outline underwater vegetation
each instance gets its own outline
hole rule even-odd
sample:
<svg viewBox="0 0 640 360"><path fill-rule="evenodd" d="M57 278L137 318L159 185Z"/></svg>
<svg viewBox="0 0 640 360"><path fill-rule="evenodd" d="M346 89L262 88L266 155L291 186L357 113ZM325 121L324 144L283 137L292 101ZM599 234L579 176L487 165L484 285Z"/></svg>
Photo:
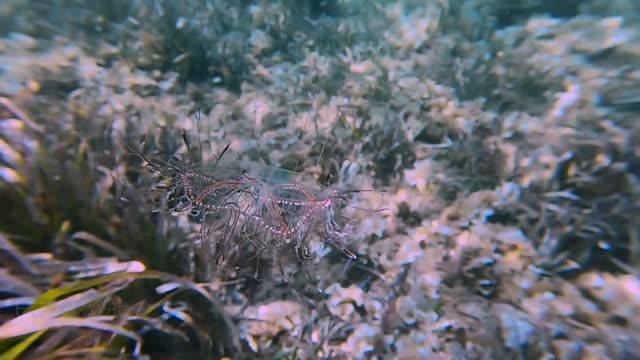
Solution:
<svg viewBox="0 0 640 360"><path fill-rule="evenodd" d="M632 0L545 1L461 0L156 1L8 0L0 2L0 246L0 359L146 358L392 359L640 359L640 197L640 124L640 3Z"/></svg>

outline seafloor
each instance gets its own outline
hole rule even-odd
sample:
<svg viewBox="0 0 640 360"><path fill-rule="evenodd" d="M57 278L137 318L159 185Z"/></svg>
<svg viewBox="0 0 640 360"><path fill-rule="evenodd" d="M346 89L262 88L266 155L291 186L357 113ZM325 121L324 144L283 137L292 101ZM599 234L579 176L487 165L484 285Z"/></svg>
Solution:
<svg viewBox="0 0 640 360"><path fill-rule="evenodd" d="M299 359L640 359L640 0L544 1L474 0L178 1L4 0L0 2L0 325L1 359L137 358L170 359L230 358ZM183 159L194 149L201 150L194 162L211 163L223 152L270 171L270 180L282 183L289 174L278 168L301 172L328 189L362 189L343 210L356 227L348 233L353 260L334 247L316 247L317 256L301 265L295 256L271 260L241 239L228 257L256 261L213 266L198 251L198 224L191 216L164 213L148 201L156 179L149 169L148 158ZM228 168L207 166L211 176Z"/></svg>

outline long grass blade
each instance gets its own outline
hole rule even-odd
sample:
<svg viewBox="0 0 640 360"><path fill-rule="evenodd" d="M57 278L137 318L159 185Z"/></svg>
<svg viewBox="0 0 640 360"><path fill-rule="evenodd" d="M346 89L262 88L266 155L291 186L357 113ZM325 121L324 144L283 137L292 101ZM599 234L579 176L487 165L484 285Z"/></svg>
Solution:
<svg viewBox="0 0 640 360"><path fill-rule="evenodd" d="M32 311L30 311L11 320L0 326L0 339L20 336L47 329L52 319L87 305L108 295L92 289L88 290Z"/></svg>

